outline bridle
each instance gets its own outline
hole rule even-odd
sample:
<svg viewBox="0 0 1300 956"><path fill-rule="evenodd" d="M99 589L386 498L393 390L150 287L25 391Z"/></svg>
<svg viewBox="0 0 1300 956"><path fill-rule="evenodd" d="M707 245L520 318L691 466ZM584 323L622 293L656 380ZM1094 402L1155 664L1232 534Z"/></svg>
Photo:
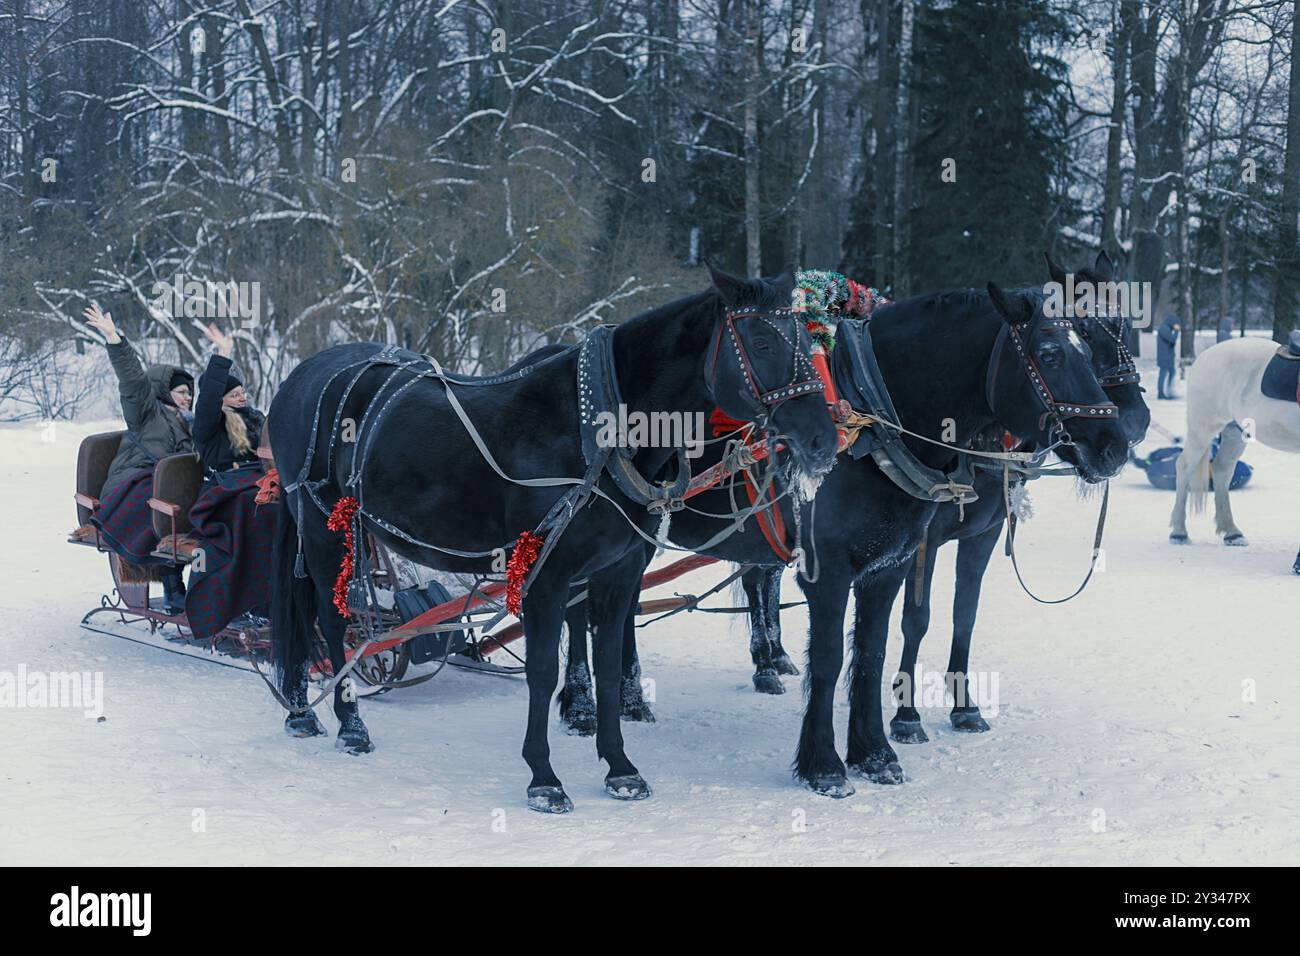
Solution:
<svg viewBox="0 0 1300 956"><path fill-rule="evenodd" d="M1119 408L1112 402L1090 403L1059 400L1053 393L1022 335L1021 328L1032 324L1032 318L1030 322L1016 323L1005 322L996 339L986 378L986 396L990 409L994 411L994 394L1006 340L1009 338L1044 410L1039 420L1039 431L1043 430L1050 419L1052 425L1047 437L1058 445L1074 445L1065 423L1068 419L1080 418L1096 420L1118 420ZM1076 325L1069 318L1043 318L1044 327L1073 331Z"/></svg>
<svg viewBox="0 0 1300 956"><path fill-rule="evenodd" d="M722 352L724 333L729 338L730 348L749 394L742 392L740 397L752 407L752 419L764 428L774 411L787 400L807 394L824 393L825 385L810 358L810 340L799 314L788 308L768 309L752 306L738 309L728 309L719 325L706 375L706 383L716 402L718 397L717 384L718 361ZM737 326L737 321L742 319L760 321L767 325L790 347L792 354L792 369L790 377L785 384L769 388L759 377ZM789 322L793 335L787 335L778 323Z"/></svg>
<svg viewBox="0 0 1300 956"><path fill-rule="evenodd" d="M1118 330L1114 329L1100 315L1084 315L1085 321L1090 320L1097 323L1110 339L1114 342L1116 350L1116 364L1096 378L1103 389L1115 388L1127 385L1136 385L1140 383L1141 377L1137 369L1136 363L1127 345L1128 321L1126 317L1120 315ZM1081 331L1085 338L1089 338L1085 326Z"/></svg>

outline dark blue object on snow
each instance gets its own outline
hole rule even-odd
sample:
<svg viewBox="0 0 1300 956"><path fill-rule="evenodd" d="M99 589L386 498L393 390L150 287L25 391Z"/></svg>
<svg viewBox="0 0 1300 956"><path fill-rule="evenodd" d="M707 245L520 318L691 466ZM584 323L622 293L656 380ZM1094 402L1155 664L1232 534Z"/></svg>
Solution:
<svg viewBox="0 0 1300 956"><path fill-rule="evenodd" d="M1183 449L1176 446L1158 448L1145 458L1134 458L1134 463L1144 470L1149 481L1155 487L1163 490L1176 491L1176 462ZM1245 486L1249 481L1253 473L1252 467L1243 461L1238 460L1230 486L1230 490L1235 491ZM1212 444L1211 453L1211 461L1217 456L1219 441L1217 437ZM1211 478L1209 490L1213 490L1213 479Z"/></svg>

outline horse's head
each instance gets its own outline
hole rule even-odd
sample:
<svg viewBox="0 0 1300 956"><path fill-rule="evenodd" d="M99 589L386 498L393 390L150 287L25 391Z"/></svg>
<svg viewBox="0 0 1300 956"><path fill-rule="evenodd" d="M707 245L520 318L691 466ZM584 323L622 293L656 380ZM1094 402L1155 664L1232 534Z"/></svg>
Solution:
<svg viewBox="0 0 1300 956"><path fill-rule="evenodd" d="M1128 444L1119 422L1118 408L1108 400L1094 374L1092 350L1075 329L1072 319L1044 316L1041 297L1003 291L990 282L987 290L1004 323L991 357L986 385L987 399L997 421L1022 438L1031 438L1043 448L1056 443L1056 453L1076 468L1080 477L1091 484L1112 476L1125 464Z"/></svg>
<svg viewBox="0 0 1300 956"><path fill-rule="evenodd" d="M1075 289L1075 301L1070 303L1078 332L1093 351L1093 365L1099 384L1119 409L1119 419L1129 445L1134 446L1143 441L1150 422L1150 411L1143 399L1139 373L1126 341L1130 327L1129 318L1115 305L1120 298L1113 293L1114 268L1104 250L1098 253L1094 265L1076 270L1072 287L1067 282L1067 273L1044 252L1051 279L1062 287Z"/></svg>
<svg viewBox="0 0 1300 956"><path fill-rule="evenodd" d="M710 349L705 362L705 383L715 404L732 419L756 422L772 442L779 441L790 453L785 467L792 469L793 485L808 494L834 464L838 438L826 405L823 383L811 361L811 339L800 316L790 309L795 277L790 269L774 279L734 277L708 266L718 298L718 315Z"/></svg>

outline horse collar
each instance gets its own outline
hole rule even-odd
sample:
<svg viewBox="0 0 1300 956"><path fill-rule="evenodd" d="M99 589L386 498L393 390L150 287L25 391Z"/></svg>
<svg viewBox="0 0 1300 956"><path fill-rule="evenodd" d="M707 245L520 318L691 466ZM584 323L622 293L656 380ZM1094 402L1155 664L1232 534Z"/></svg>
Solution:
<svg viewBox="0 0 1300 956"><path fill-rule="evenodd" d="M610 445L600 439L606 422L619 420L618 410L624 404L617 378L613 349L615 328L608 326L598 326L591 331L580 347L577 365L577 388L582 452L587 465L605 470L623 494L654 513L678 510L683 506L685 492L690 480L690 468L684 447L677 449L677 474L673 482L651 483L631 463L638 450L622 440Z"/></svg>

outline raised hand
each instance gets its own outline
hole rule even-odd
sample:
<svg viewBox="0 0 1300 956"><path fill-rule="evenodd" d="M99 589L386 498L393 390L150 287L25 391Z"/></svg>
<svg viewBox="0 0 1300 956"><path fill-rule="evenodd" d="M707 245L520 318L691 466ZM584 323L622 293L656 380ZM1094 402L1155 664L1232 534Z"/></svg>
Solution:
<svg viewBox="0 0 1300 956"><path fill-rule="evenodd" d="M233 354L234 342L233 334L223 332L214 324L210 323L205 330L206 337L214 344L219 355L223 357L229 357Z"/></svg>
<svg viewBox="0 0 1300 956"><path fill-rule="evenodd" d="M88 324L105 337L106 344L113 345L121 342L121 337L113 321L110 313L106 313L101 310L97 303L92 303L92 305L84 310L83 314Z"/></svg>

